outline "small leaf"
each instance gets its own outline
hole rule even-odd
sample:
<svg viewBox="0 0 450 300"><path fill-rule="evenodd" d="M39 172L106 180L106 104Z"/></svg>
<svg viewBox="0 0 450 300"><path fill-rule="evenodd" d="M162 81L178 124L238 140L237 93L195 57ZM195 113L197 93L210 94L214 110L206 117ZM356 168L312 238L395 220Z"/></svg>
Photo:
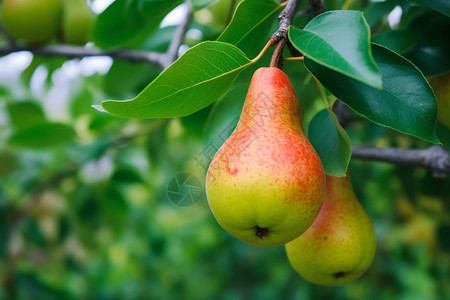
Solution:
<svg viewBox="0 0 450 300"><path fill-rule="evenodd" d="M26 147L35 148L44 148L70 142L74 139L75 135L75 131L70 127L64 124L58 123L41 123L27 128L17 132L10 137L9 141L10 143Z"/></svg>
<svg viewBox="0 0 450 300"><path fill-rule="evenodd" d="M104 48L121 47L134 47L144 41L153 31L157 29L163 18L178 5L183 2L180 0L153 0L149 1L131 0L116 0L104 11L98 16L92 32L91 37L97 46Z"/></svg>
<svg viewBox="0 0 450 300"><path fill-rule="evenodd" d="M241 71L252 63L237 47L226 43L214 41L201 43L185 52L185 54L163 72L152 82L135 98L127 101L105 101L101 104L105 110L116 116L134 118L163 118L187 116L207 106L217 100L227 91Z"/></svg>
<svg viewBox="0 0 450 300"><path fill-rule="evenodd" d="M27 102L12 103L7 106L9 114L10 120L12 124L16 130L20 130L45 121L44 113L41 107L38 103L31 101L25 101Z"/></svg>
<svg viewBox="0 0 450 300"><path fill-rule="evenodd" d="M291 43L308 58L326 67L377 88L381 88L381 76L371 56L370 41L370 29L363 16L362 12L352 11L329 11L319 15L312 20L305 26L303 30L291 26L288 33Z"/></svg>
<svg viewBox="0 0 450 300"><path fill-rule="evenodd" d="M408 0L411 5L414 6L425 6L433 9L446 15L450 17L450 1L446 0Z"/></svg>
<svg viewBox="0 0 450 300"><path fill-rule="evenodd" d="M267 35L273 24L276 21L282 6L270 0L247 0L240 3L238 6L231 22L217 40L235 45L245 53L248 57L252 57L258 54L263 45L267 42L263 37Z"/></svg>
<svg viewBox="0 0 450 300"><path fill-rule="evenodd" d="M323 109L316 114L309 125L308 138L319 156L323 165L325 173L329 175L341 177L346 176L346 172L351 156L351 145L349 137L338 121L334 113L327 109Z"/></svg>
<svg viewBox="0 0 450 300"><path fill-rule="evenodd" d="M373 122L420 138L433 143L439 143L434 127L437 111L436 99L431 88L422 74L413 64L399 55L383 47L374 44L372 48L374 58L381 72L383 81L383 89L377 89L322 66L306 58L304 64L331 93L354 110Z"/></svg>

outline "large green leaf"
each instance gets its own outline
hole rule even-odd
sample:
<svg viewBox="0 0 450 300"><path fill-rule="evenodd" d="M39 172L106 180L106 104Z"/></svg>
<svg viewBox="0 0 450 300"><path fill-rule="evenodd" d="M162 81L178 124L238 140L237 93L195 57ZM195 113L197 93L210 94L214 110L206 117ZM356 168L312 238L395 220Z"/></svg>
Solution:
<svg viewBox="0 0 450 300"><path fill-rule="evenodd" d="M245 0L238 6L231 22L217 40L235 45L245 53L248 57L252 57L259 53L260 49L267 41L261 38L262 37L266 36L273 24L277 19L277 17L282 8L282 6L270 0Z"/></svg>
<svg viewBox="0 0 450 300"><path fill-rule="evenodd" d="M164 17L173 9L178 5L182 3L182 0L117 0L98 16L91 35L92 39L96 45L103 48L122 47L133 47L138 45L150 34L157 28Z"/></svg>
<svg viewBox="0 0 450 300"><path fill-rule="evenodd" d="M450 39L446 38L450 31L450 18L431 10L430 12L422 15L412 20L408 27L409 30L420 35L421 39L414 47L404 54L405 57L410 60L423 72L425 76L430 76L444 73L450 70Z"/></svg>
<svg viewBox="0 0 450 300"><path fill-rule="evenodd" d="M420 39L420 36L415 33L411 31L403 30L388 30L390 31L385 31L372 37L372 42L383 46L390 49L395 52L401 54L412 48Z"/></svg>
<svg viewBox="0 0 450 300"><path fill-rule="evenodd" d="M351 155L351 145L349 137L338 121L334 113L327 109L323 109L316 114L309 125L308 138L318 154L322 163L326 174L340 177L345 176Z"/></svg>
<svg viewBox="0 0 450 300"><path fill-rule="evenodd" d="M288 33L291 43L308 58L326 67L360 81L371 86L381 88L381 77L371 55L370 42L370 29L365 20L361 12L353 11L330 11L319 15L312 20L305 26L303 30L291 26Z"/></svg>
<svg viewBox="0 0 450 300"><path fill-rule="evenodd" d="M383 81L383 89L377 89L322 66L309 59L305 59L305 65L330 92L357 112L375 123L392 128L404 133L412 135L433 143L439 143L434 128L437 110L436 98L431 88L422 74L413 64L399 55L381 46L373 45L372 49L374 58L381 72Z"/></svg>
<svg viewBox="0 0 450 300"><path fill-rule="evenodd" d="M237 47L226 43L214 41L210 41L201 43L185 52L179 59L163 72L153 81L134 99L123 101L108 100L101 103L104 109L114 115L123 117L138 118L156 118L179 117L185 116L204 108L218 99L227 91L241 71L252 63Z"/></svg>
<svg viewBox="0 0 450 300"><path fill-rule="evenodd" d="M15 133L10 137L9 141L10 143L26 147L35 148L44 148L62 144L70 142L74 139L75 135L75 131L67 125L59 123L55 123L45 122L26 128Z"/></svg>
<svg viewBox="0 0 450 300"><path fill-rule="evenodd" d="M426 6L431 8L448 16L450 16L450 1L446 0L407 0L414 6Z"/></svg>

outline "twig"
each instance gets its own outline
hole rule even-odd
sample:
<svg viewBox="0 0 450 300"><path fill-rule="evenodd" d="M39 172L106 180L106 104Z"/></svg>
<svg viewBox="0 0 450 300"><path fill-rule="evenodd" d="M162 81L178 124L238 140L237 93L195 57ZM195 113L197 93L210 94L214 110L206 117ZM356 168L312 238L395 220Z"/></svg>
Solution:
<svg viewBox="0 0 450 300"><path fill-rule="evenodd" d="M280 59L282 55L285 44L286 39L282 38L282 40L281 38L276 46L271 59L270 66L271 67L280 67L280 63L282 63L282 59L281 61Z"/></svg>
<svg viewBox="0 0 450 300"><path fill-rule="evenodd" d="M58 45L53 46L29 47L11 46L0 48L0 55L4 55L21 51L28 51L38 55L50 57L59 56L70 58L77 58L99 56L106 56L130 62L144 62L155 65L162 68L163 66L162 62L164 54L151 52L131 50L124 50L102 51L98 49L81 47L82 46Z"/></svg>
<svg viewBox="0 0 450 300"><path fill-rule="evenodd" d="M287 28L291 25L296 12L302 0L289 0L286 5L286 6L278 18L279 20L279 29L272 35L272 39L276 41L278 41L282 38L286 38L286 34Z"/></svg>
<svg viewBox="0 0 450 300"><path fill-rule="evenodd" d="M450 152L445 150L442 146L434 145L427 149L411 149L389 148L382 148L376 147L352 145L352 158L366 160L386 162L417 167L421 167L429 170L435 178L446 178L450 173Z"/></svg>
<svg viewBox="0 0 450 300"><path fill-rule="evenodd" d="M187 6L187 10L185 15L182 21L178 27L173 37L172 41L166 54L161 59L161 63L164 69L171 65L177 58L179 48L183 40L188 26L192 16L192 9L190 3L190 1L186 1L185 4Z"/></svg>

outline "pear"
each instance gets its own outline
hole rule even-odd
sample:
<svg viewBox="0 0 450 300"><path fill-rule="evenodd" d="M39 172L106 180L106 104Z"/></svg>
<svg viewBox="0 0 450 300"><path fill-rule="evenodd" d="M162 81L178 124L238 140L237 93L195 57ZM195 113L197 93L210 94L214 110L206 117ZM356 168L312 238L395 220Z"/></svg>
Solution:
<svg viewBox="0 0 450 300"><path fill-rule="evenodd" d="M436 76L430 77L429 76L428 81L433 89L436 96L438 109L437 119L450 129L450 72L444 74Z"/></svg>
<svg viewBox="0 0 450 300"><path fill-rule="evenodd" d="M273 246L282 245L294 239L304 232L314 221L318 214L323 201L325 190L325 176L321 162L316 152L306 137L302 123L299 102L293 87L285 73L278 68L260 68L254 73L238 124L234 131L217 152L209 167L206 180L206 192L209 205L218 223L231 234L243 241L256 246Z"/></svg>
<svg viewBox="0 0 450 300"><path fill-rule="evenodd" d="M376 240L373 225L354 194L348 173L346 177L326 176L326 194L322 209L314 223L303 235L286 245L287 256L294 269L305 279L313 283L328 286L336 286L346 284L359 278L369 267L374 257L376 246Z"/></svg>
<svg viewBox="0 0 450 300"><path fill-rule="evenodd" d="M6 33L16 41L23 41L29 44L41 44L47 42L56 36L60 26L62 11L62 5L60 0L2 0L1 5L0 14L1 24Z"/></svg>
<svg viewBox="0 0 450 300"><path fill-rule="evenodd" d="M86 44L88 40L89 34L93 26L95 19L94 13L93 13L85 0L63 0L64 5L63 22L63 31L64 39L65 43L75 45L82 45Z"/></svg>

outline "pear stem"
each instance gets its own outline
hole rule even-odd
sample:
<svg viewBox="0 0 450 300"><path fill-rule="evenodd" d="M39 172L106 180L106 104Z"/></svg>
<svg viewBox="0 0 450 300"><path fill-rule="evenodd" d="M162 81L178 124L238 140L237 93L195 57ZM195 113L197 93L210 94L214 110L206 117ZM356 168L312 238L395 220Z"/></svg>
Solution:
<svg viewBox="0 0 450 300"><path fill-rule="evenodd" d="M278 42L273 53L270 64L270 67L279 67L280 59L282 55L286 40L284 39L286 38L281 38Z"/></svg>

